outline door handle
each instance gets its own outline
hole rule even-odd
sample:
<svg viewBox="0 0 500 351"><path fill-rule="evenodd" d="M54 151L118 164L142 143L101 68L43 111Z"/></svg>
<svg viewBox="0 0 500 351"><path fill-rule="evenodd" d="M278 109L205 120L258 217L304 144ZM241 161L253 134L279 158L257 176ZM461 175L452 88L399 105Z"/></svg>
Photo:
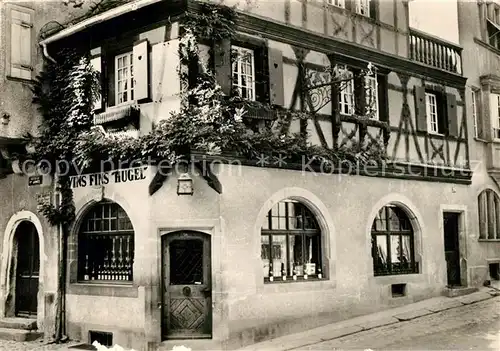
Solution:
<svg viewBox="0 0 500 351"><path fill-rule="evenodd" d="M207 287L201 290L201 291L205 297L209 297L210 296L212 291L211 290L209 287Z"/></svg>

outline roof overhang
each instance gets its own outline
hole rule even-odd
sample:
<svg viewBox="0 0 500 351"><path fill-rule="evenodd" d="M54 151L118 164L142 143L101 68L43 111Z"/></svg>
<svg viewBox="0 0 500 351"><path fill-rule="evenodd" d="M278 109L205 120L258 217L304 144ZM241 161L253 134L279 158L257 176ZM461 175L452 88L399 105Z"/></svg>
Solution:
<svg viewBox="0 0 500 351"><path fill-rule="evenodd" d="M122 5L86 19L74 25L64 29L53 35L41 41L39 44L45 46L48 44L53 43L70 36L83 30L94 26L97 24L105 22L109 20L153 4L154 4L165 0L136 0L129 3Z"/></svg>

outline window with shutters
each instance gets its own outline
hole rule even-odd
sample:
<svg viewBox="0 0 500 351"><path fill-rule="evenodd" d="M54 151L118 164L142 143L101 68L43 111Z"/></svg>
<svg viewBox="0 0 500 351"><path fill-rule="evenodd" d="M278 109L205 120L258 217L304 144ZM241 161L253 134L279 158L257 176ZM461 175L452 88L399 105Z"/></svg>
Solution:
<svg viewBox="0 0 500 351"><path fill-rule="evenodd" d="M7 8L8 17L7 36L8 49L7 62L7 68L6 72L9 77L24 79L28 80L32 79L33 63L33 47L34 43L33 30L33 22L34 12L33 10L10 4Z"/></svg>
<svg viewBox="0 0 500 351"><path fill-rule="evenodd" d="M415 86L414 90L415 98L415 108L417 131L424 132L431 134L451 136L458 137L458 119L456 101L456 95L449 93L444 93L444 88L426 89L426 87L419 87Z"/></svg>
<svg viewBox="0 0 500 351"><path fill-rule="evenodd" d="M347 115L353 115L355 112L354 107L355 109L355 101L354 96L355 98L354 80L352 79L344 83L340 92L340 96L339 103L340 113Z"/></svg>
<svg viewBox="0 0 500 351"><path fill-rule="evenodd" d="M109 108L114 107L126 106L132 103L139 103L150 100L149 44L147 40L142 40L134 43L132 38L121 42L113 43L106 46L94 48L90 51L92 65L95 70L101 73L101 98L94 102L94 109L100 112L105 111Z"/></svg>
<svg viewBox="0 0 500 351"><path fill-rule="evenodd" d="M500 240L500 198L494 190L490 189L486 189L479 194L478 199L479 235L479 239L486 240Z"/></svg>
<svg viewBox="0 0 500 351"><path fill-rule="evenodd" d="M134 100L134 85L133 62L133 52L127 52L127 53L119 55L115 57L115 79L116 95L115 97L117 105L128 102Z"/></svg>
<svg viewBox="0 0 500 351"><path fill-rule="evenodd" d="M500 139L500 94L492 94L494 93L490 94L490 112L492 131L492 135L494 139Z"/></svg>

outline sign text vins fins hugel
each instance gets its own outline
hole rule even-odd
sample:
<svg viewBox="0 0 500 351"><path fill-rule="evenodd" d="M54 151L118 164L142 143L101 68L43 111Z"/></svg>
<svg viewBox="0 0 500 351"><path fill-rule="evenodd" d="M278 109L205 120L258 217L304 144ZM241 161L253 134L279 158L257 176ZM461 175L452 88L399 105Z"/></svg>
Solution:
<svg viewBox="0 0 500 351"><path fill-rule="evenodd" d="M131 182L146 179L145 172L147 168L132 168L126 169L116 170L108 172L87 174L83 175L78 175L70 177L71 187L76 188L90 186L97 186L106 185L112 183L120 183Z"/></svg>

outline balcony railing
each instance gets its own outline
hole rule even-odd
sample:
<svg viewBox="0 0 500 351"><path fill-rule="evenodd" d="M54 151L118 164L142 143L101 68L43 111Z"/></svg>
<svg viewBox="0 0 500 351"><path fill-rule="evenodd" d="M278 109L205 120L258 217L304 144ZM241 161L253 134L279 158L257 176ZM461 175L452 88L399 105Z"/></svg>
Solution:
<svg viewBox="0 0 500 351"><path fill-rule="evenodd" d="M410 30L409 55L410 59L416 61L447 71L458 74L462 74L461 59L461 54L462 48L454 44L432 36L413 29Z"/></svg>

